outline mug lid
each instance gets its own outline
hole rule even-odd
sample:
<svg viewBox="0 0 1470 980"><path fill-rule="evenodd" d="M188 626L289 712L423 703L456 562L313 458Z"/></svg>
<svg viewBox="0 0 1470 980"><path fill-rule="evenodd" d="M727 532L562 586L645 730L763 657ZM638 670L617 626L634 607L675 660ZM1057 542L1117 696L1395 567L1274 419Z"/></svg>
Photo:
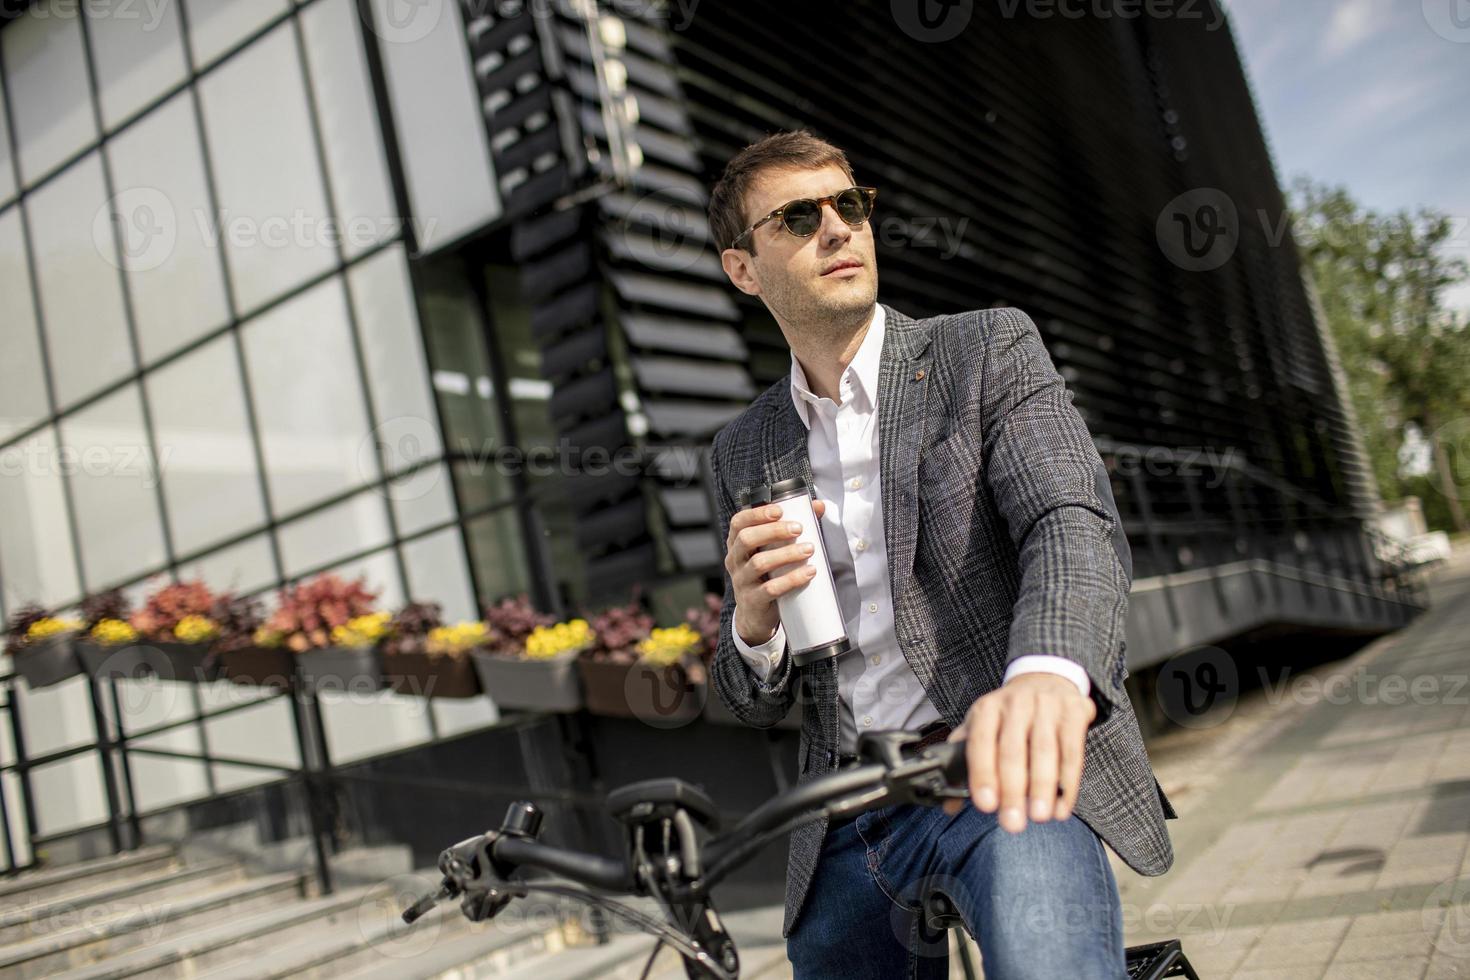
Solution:
<svg viewBox="0 0 1470 980"><path fill-rule="evenodd" d="M771 500L800 491L810 490L810 482L803 476L796 476L776 482L769 487Z"/></svg>
<svg viewBox="0 0 1470 980"><path fill-rule="evenodd" d="M771 499L770 489L765 483L752 488L743 489L738 492L736 500L738 510L742 510L754 506L769 503Z"/></svg>

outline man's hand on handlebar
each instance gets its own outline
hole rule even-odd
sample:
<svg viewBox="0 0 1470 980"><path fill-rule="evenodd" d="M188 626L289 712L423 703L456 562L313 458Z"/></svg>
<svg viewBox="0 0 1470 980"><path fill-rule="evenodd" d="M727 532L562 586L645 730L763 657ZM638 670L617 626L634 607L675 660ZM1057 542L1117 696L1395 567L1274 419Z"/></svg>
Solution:
<svg viewBox="0 0 1470 980"><path fill-rule="evenodd" d="M812 552L810 546L793 544L801 529L799 524L780 520L781 508L775 504L764 504L736 512L730 522L725 564L733 585L736 605L733 626L738 635L752 647L765 642L773 636L780 621L777 597L810 581L817 567L807 561ZM770 581L764 578L770 571L799 562L801 566ZM819 520L825 512L825 501L818 500L813 503L814 513ZM766 551L759 549L772 544L783 545Z"/></svg>
<svg viewBox="0 0 1470 980"><path fill-rule="evenodd" d="M1065 677L1040 672L1020 675L975 701L960 725L949 737L950 742L965 740L972 802L985 813L999 812L999 825L1014 834L1026 828L1028 812L1031 821L1065 820L1072 812L1080 786L1086 733L1096 714L1096 705ZM964 801L952 800L942 805L947 814L959 813Z"/></svg>

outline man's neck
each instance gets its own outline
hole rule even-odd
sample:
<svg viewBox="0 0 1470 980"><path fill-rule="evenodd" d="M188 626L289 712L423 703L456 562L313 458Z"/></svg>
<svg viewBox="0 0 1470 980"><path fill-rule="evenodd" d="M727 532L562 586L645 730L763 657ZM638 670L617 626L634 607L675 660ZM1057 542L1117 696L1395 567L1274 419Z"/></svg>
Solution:
<svg viewBox="0 0 1470 980"><path fill-rule="evenodd" d="M791 342L792 352L800 364L810 390L819 397L829 398L840 405L840 380L844 371L851 363L867 335L877 311L875 304L871 311L844 336L840 334L830 342L822 340L820 333L796 331L808 342Z"/></svg>

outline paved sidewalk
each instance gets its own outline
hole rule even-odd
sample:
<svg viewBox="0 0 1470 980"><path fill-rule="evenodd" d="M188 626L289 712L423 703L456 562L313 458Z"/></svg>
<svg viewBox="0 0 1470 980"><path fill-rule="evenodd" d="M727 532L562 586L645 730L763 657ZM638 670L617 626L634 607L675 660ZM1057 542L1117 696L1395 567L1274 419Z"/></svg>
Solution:
<svg viewBox="0 0 1470 980"><path fill-rule="evenodd" d="M1432 574L1429 609L1410 627L1333 663L1298 671L1226 705L1209 725L1170 734L1149 744L1157 773L1182 817L1170 823L1178 860L1169 875L1142 879L1115 860L1130 944L1178 935L1204 980L1324 978L1470 978L1470 644L1470 548L1461 547L1453 562Z"/></svg>

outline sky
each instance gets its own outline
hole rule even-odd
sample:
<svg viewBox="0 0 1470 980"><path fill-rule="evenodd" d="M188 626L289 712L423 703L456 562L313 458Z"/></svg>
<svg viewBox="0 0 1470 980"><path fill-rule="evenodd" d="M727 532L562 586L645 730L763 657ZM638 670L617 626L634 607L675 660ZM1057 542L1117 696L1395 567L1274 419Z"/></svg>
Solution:
<svg viewBox="0 0 1470 980"><path fill-rule="evenodd" d="M1470 0L1227 0L1226 6L1271 147L1278 177L1285 191L1300 172L1320 182L1344 186L1361 206L1384 213L1427 206L1452 216L1456 225L1452 251L1470 261ZM1470 315L1469 281L1446 293L1447 304Z"/></svg>

